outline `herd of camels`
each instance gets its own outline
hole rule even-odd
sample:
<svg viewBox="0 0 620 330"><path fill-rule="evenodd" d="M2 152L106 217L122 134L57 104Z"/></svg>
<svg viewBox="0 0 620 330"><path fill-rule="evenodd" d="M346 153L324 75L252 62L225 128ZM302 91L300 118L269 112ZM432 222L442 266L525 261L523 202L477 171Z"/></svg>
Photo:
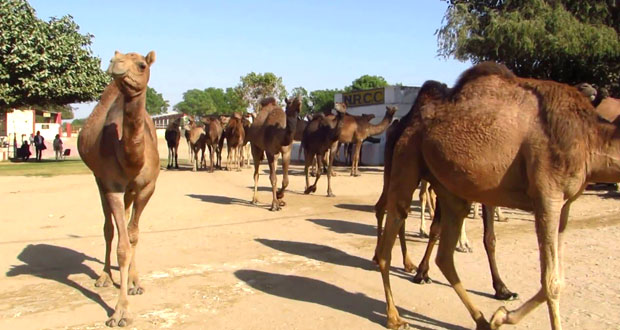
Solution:
<svg viewBox="0 0 620 330"><path fill-rule="evenodd" d="M202 123L190 122L186 132L194 167L205 167L204 152L207 147L211 156L209 171L221 165L221 151L226 138L228 151L227 169L236 169L249 163L248 142L254 162L254 204L256 200L259 165L266 154L273 194L271 210L279 210L284 204L284 192L288 185L287 175L293 140L300 140L305 157L306 193L314 192L325 162L327 162L328 196L333 196L330 183L335 150L342 142L355 144L350 175L358 175L359 153L364 138L386 131L383 190L375 206L377 224L377 242L374 259L380 268L387 305L387 327L391 329L407 328L407 324L399 315L391 290L389 274L392 250L397 234L400 238L405 270L412 271L416 268L409 259L404 241L405 223L415 190L421 183L427 203L433 212L428 248L413 281L427 283L430 252L440 237L436 263L471 315L478 329L496 329L505 324L515 324L542 303L547 303L552 329L561 329L559 302L564 280L563 258L564 250L563 238L571 205L581 194L589 182L620 182L620 134L617 124L619 100L601 97L590 85L571 86L555 82L517 77L503 65L486 62L465 70L452 89L436 81L425 81L410 111L399 120L392 121L397 108L388 106L383 120L377 125L370 124L371 116L354 116L347 114L346 104L336 103L333 112L316 115L308 121L300 119L301 102L300 98L288 99L284 110L274 98L265 98L253 119L236 114L225 119L214 116L203 118ZM81 157L94 174L99 191L105 220L104 233L106 248L104 268L95 286L113 285L110 261L115 226L119 237L117 251L120 274L120 293L113 315L105 322L109 327L126 326L132 322L127 295L143 294L136 263L140 216L154 191L160 167L155 128L145 108L146 90L155 53L145 55L116 52L107 71L114 79L106 88L78 137L78 148ZM484 245L488 255L496 299L514 299L517 295L506 288L499 275L495 261L494 213L499 205L534 212L541 263L541 289L513 312L501 306L488 320L471 300L456 271L453 256L463 229L463 219L469 214L472 201L483 203ZM181 135L180 122L176 120L165 133L170 148L168 168L178 167L177 150ZM281 189L277 190L276 167L280 153L282 157L283 177ZM314 160L317 166L315 182L310 186L308 171Z"/></svg>

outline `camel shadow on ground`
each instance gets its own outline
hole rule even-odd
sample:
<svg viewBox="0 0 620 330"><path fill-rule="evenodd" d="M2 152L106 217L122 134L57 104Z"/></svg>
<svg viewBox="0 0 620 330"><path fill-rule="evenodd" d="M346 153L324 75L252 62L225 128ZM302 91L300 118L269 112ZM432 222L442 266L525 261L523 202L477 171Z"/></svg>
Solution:
<svg viewBox="0 0 620 330"><path fill-rule="evenodd" d="M32 275L43 279L52 280L68 286L77 290L86 297L95 302L104 308L109 316L113 315L114 310L104 302L99 294L84 287L69 278L69 276L79 274L84 274L90 277L93 281L97 279L98 275L89 267L82 262L87 261L94 261L103 265L103 262L97 259L71 249L63 247L45 244L28 244L16 258L25 263L21 265L14 265L6 274L7 278L22 275Z"/></svg>
<svg viewBox="0 0 620 330"><path fill-rule="evenodd" d="M225 196L211 195L187 194L185 195L192 198L198 199L204 202L211 203L226 205L241 205L255 207L250 200L244 200L232 197Z"/></svg>
<svg viewBox="0 0 620 330"><path fill-rule="evenodd" d="M318 304L365 318L374 323L384 326L386 322L385 307L385 302L372 298L360 293L353 293L326 282L311 278L293 275L285 275L254 270L242 269L234 272L235 276L254 289L279 297ZM447 329L455 329L462 330L466 328L433 319L398 307L400 315L409 321L416 322L415 327L419 329L432 329L422 324L426 324L434 328L439 327Z"/></svg>
<svg viewBox="0 0 620 330"><path fill-rule="evenodd" d="M347 233L360 235L367 236L377 236L377 231L375 226L359 223L348 221L341 220L323 219L306 219L306 220L329 229L330 231L341 234L347 234Z"/></svg>

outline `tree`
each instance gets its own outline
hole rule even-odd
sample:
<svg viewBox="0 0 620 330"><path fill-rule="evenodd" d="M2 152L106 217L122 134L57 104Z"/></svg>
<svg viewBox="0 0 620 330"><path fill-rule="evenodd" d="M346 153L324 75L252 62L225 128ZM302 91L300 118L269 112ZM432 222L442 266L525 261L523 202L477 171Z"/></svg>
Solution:
<svg viewBox="0 0 620 330"><path fill-rule="evenodd" d="M175 105L174 108L176 111L190 115L204 115L216 113L216 108L215 103L209 94L205 91L197 89L189 90L183 94L183 100Z"/></svg>
<svg viewBox="0 0 620 330"><path fill-rule="evenodd" d="M307 114L312 112L312 108L310 102L309 95L306 89L300 86L300 87L293 88L290 93L291 98L298 97L296 96L301 96L302 98L302 106L300 114L303 115Z"/></svg>
<svg viewBox="0 0 620 330"><path fill-rule="evenodd" d="M341 90L333 89L334 90L327 89L323 90L316 90L311 92L309 96L310 102L312 107L310 112L321 112L330 111L334 106L334 98L335 94L343 92Z"/></svg>
<svg viewBox="0 0 620 330"><path fill-rule="evenodd" d="M441 28L437 30L439 55L445 57L453 57L463 61L470 60L475 63L488 60L502 62L520 76L554 80L570 84L588 82L610 89L615 96L620 94L620 41L618 37L620 22L616 1L538 0L451 0Z"/></svg>
<svg viewBox="0 0 620 330"><path fill-rule="evenodd" d="M344 87L346 92L352 91L372 89L376 88L380 88L388 86L387 81L381 76L363 75L352 82L351 86Z"/></svg>
<svg viewBox="0 0 620 330"><path fill-rule="evenodd" d="M110 79L100 68L100 59L93 57L90 48L93 36L89 34L80 35L78 26L69 15L59 18L53 18L48 22L38 19L33 8L24 0L2 0L0 4L0 62L0 108L17 107L25 105L65 105L70 103L96 100Z"/></svg>
<svg viewBox="0 0 620 330"><path fill-rule="evenodd" d="M147 86L146 103L146 109L149 114L153 115L167 113L169 106L169 101L164 99L162 94L156 92L156 90L152 88Z"/></svg>
<svg viewBox="0 0 620 330"><path fill-rule="evenodd" d="M286 90L281 78L270 72L259 74L252 72L240 78L241 81L236 88L238 93L247 104L256 110L261 99L267 97L275 97L278 101L283 101L287 94Z"/></svg>

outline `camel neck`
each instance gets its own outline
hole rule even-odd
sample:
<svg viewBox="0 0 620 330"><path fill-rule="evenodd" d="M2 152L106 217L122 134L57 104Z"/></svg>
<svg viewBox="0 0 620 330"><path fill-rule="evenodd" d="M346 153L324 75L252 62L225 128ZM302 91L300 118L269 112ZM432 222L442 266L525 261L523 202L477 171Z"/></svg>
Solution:
<svg viewBox="0 0 620 330"><path fill-rule="evenodd" d="M391 122L393 115L387 114L387 112L383 119L379 124L375 125L370 125L369 130L369 136L380 134L388 127Z"/></svg>
<svg viewBox="0 0 620 330"><path fill-rule="evenodd" d="M613 124L605 124L599 125L597 132L591 140L591 147L589 151L587 181L594 182L609 182L611 183L620 181L620 130Z"/></svg>
<svg viewBox="0 0 620 330"><path fill-rule="evenodd" d="M144 164L145 140L145 118L147 114L145 107L145 92L135 97L129 98L126 97L124 101L123 114L123 130L122 137L123 149L125 156L125 160L130 167L141 168Z"/></svg>

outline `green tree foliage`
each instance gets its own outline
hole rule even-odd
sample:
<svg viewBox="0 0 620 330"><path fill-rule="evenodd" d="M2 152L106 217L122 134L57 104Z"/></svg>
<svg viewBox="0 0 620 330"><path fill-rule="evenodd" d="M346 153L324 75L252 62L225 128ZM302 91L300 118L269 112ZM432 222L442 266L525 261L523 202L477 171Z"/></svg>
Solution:
<svg viewBox="0 0 620 330"><path fill-rule="evenodd" d="M343 92L342 90L332 89L334 90L328 89L323 90L317 90L310 92L309 98L312 106L310 112L321 112L330 111L334 106L334 98L335 94Z"/></svg>
<svg viewBox="0 0 620 330"><path fill-rule="evenodd" d="M252 72L240 78L240 83L236 88L238 93L246 103L254 109L258 109L258 105L260 100L265 97L274 97L278 100L283 101L287 94L286 90L281 78L270 72L259 74Z"/></svg>
<svg viewBox="0 0 620 330"><path fill-rule="evenodd" d="M70 15L59 18L53 18L48 22L38 19L33 8L24 0L2 0L0 4L0 108L15 107L34 104L47 105L55 104L62 105L77 102L91 101L98 98L109 79L100 68L100 60L93 56L89 47L93 37L89 34L83 35L78 32L79 28Z"/></svg>
<svg viewBox="0 0 620 330"><path fill-rule="evenodd" d="M352 82L351 86L344 87L346 92L353 91L372 89L376 88L380 88L388 86L387 81L383 77L379 76L363 75Z"/></svg>
<svg viewBox="0 0 620 330"><path fill-rule="evenodd" d="M183 97L183 101L179 102L174 108L176 111L192 115L226 114L230 114L234 112L245 112L246 104L234 88L227 88L225 91L221 89L211 87L204 90L193 89L186 92Z"/></svg>
<svg viewBox="0 0 620 330"><path fill-rule="evenodd" d="M293 88L290 93L291 98L298 97L296 96L301 96L302 98L302 102L301 115L304 115L309 113L312 112L311 102L310 100L308 91L304 88L300 86L300 87Z"/></svg>
<svg viewBox="0 0 620 330"><path fill-rule="evenodd" d="M73 129L77 129L83 127L84 123L86 119L74 119L71 123Z"/></svg>
<svg viewBox="0 0 620 330"><path fill-rule="evenodd" d="M446 57L454 57L462 61L469 60L475 63L490 60L504 63L518 75L543 79L549 79L571 84L587 82L610 89L615 96L620 94L620 40L617 35L620 24L617 1L613 0L546 0L451 0L446 12L442 26L437 32L438 37L439 55Z"/></svg>
<svg viewBox="0 0 620 330"><path fill-rule="evenodd" d="M153 115L162 114L167 112L169 107L169 101L164 99L162 94L158 93L155 89L147 86L146 103L146 109L149 114Z"/></svg>

